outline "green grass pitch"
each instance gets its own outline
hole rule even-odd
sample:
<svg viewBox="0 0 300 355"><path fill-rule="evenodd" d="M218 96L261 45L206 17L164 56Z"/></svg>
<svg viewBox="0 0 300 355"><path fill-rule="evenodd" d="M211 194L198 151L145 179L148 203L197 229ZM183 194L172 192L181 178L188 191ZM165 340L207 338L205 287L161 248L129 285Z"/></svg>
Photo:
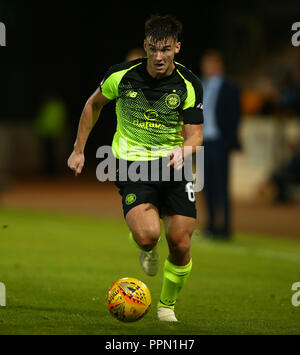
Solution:
<svg viewBox="0 0 300 355"><path fill-rule="evenodd" d="M0 213L0 281L6 284L6 307L0 307L0 334L160 334L300 334L300 308L292 305L291 299L294 292L291 288L292 284L300 281L300 242L243 234L239 235L230 243L212 242L194 238L192 245L193 267L192 274L181 294L176 307L176 314L180 322L172 324L156 321L156 304L159 298L162 276L162 263L167 254L166 240L162 238L159 247L161 262L159 274L153 278L144 275L139 265L137 248L129 242L127 226L123 220L110 220L92 217L44 212L14 210L1 208ZM122 323L112 317L107 310L105 300L107 291L114 281L125 276L135 277L146 283L151 291L153 302L149 313L140 321L133 323Z"/></svg>

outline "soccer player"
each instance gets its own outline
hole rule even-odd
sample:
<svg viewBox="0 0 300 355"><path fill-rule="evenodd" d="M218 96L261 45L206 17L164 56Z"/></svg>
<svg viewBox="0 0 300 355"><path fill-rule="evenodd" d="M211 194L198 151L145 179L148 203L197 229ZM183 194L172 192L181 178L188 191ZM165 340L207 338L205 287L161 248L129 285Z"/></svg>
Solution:
<svg viewBox="0 0 300 355"><path fill-rule="evenodd" d="M170 254L164 264L162 289L157 308L158 319L162 321L178 321L173 310L180 291L189 277L192 267L190 248L191 237L194 229L196 215L195 198L192 179L187 180L184 175L180 181L174 178L176 170L184 171L184 160L195 151L203 142L202 131L203 122L202 105L202 87L198 78L184 66L174 61L174 57L180 50L179 35L182 29L181 22L169 15L155 15L146 21L144 47L148 57L112 66L107 72L97 89L86 102L80 120L74 149L68 160L68 165L77 174L81 173L84 163L84 148L88 137L100 114L102 107L111 100L116 100L117 129L113 139L112 150L118 164L116 183L122 196L124 216L129 227L131 237L140 250L140 262L146 274L153 277L158 271L159 260L156 246L161 234L160 218L162 217ZM146 181L135 181L129 177L125 182L120 177L120 171L125 161L128 171L138 162L148 164L150 171L156 167L159 172L159 178ZM170 179L164 179L162 171L169 167ZM185 129L185 141L181 134L183 124ZM189 151L184 147L190 147Z"/></svg>

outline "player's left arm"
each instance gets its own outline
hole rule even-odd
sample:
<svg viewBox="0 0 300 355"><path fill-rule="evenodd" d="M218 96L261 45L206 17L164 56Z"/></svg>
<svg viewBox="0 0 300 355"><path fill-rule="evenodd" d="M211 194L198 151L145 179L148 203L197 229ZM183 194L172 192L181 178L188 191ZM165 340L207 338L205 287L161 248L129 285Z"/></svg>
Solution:
<svg viewBox="0 0 300 355"><path fill-rule="evenodd" d="M184 126L186 138L182 147L181 148L183 151L184 158L185 157L196 152L196 149L201 146L202 146L203 142L203 124L187 124ZM191 149L185 149L185 147L191 147Z"/></svg>
<svg viewBox="0 0 300 355"><path fill-rule="evenodd" d="M182 168L184 164L184 159L188 156L196 152L197 147L201 146L203 143L203 120L203 91L201 83L199 79L190 72L190 79L187 92L188 94L183 107L183 116L184 126L186 138L183 145L179 148L176 149L169 154L170 158L170 165L174 165L175 168L178 169Z"/></svg>
<svg viewBox="0 0 300 355"><path fill-rule="evenodd" d="M181 169L183 167L185 158L196 152L197 148L203 144L203 124L191 125L192 124L187 124L184 126L186 138L182 146L175 149L169 154L170 160L169 166L175 165L173 166L177 169Z"/></svg>

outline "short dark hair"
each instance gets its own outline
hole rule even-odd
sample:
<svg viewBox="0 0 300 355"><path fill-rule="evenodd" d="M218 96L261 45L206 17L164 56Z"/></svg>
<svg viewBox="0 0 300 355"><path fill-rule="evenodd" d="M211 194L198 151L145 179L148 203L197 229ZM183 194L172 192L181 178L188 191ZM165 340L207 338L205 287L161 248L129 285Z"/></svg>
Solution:
<svg viewBox="0 0 300 355"><path fill-rule="evenodd" d="M182 31L182 23L171 15L160 15L152 15L145 23L145 38L149 37L155 42L161 41L166 39L170 37L174 38L175 41L177 41L179 36Z"/></svg>

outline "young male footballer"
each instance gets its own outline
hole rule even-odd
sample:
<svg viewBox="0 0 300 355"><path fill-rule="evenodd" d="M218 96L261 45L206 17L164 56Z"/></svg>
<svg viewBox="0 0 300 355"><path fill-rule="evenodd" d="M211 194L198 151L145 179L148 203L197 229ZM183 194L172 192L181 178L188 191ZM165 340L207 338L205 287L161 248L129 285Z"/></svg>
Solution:
<svg viewBox="0 0 300 355"><path fill-rule="evenodd" d="M124 181L117 170L116 184L122 197L124 215L130 230L131 237L140 249L140 262L146 274L153 277L158 272L159 260L156 246L161 234L160 217L163 221L170 254L164 264L162 289L157 308L158 320L173 322L177 321L174 311L177 298L188 278L192 268L192 261L190 253L190 243L196 219L195 197L192 179L187 179L184 173L181 180L174 178L176 170L184 171L184 160L200 146L203 140L202 87L198 78L184 66L174 61L175 54L179 53L181 46L178 37L182 29L181 22L169 15L155 15L146 21L144 47L148 57L112 66L107 72L98 88L86 102L80 120L74 149L68 160L68 165L77 174L81 173L84 163L84 148L88 137L99 116L103 106L111 100L116 100L117 129L112 142L112 150L119 167L126 165L129 172L136 162L147 165L149 179L134 181L129 177ZM152 169L157 169L159 179L150 179L154 175ZM170 173L167 179L162 172L168 166ZM181 134L183 124L185 129L185 140Z"/></svg>

